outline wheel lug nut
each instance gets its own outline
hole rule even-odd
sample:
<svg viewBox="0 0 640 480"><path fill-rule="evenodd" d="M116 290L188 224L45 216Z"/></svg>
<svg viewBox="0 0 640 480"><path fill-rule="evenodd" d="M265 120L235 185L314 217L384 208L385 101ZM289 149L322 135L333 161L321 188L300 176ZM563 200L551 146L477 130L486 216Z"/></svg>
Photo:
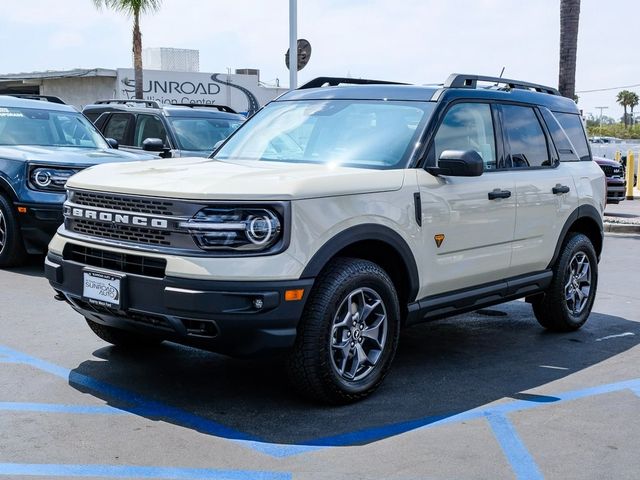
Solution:
<svg viewBox="0 0 640 480"><path fill-rule="evenodd" d="M352 341L351 343L351 347L354 347L355 346L355 342Z"/></svg>
<svg viewBox="0 0 640 480"><path fill-rule="evenodd" d="M360 323L362 324L359 324L359 329L362 330L364 329L364 324Z"/></svg>
<svg viewBox="0 0 640 480"><path fill-rule="evenodd" d="M357 340L361 343L363 342L363 338L361 337Z"/></svg>
<svg viewBox="0 0 640 480"><path fill-rule="evenodd" d="M347 331L347 337L350 337L351 335L351 331Z"/></svg>

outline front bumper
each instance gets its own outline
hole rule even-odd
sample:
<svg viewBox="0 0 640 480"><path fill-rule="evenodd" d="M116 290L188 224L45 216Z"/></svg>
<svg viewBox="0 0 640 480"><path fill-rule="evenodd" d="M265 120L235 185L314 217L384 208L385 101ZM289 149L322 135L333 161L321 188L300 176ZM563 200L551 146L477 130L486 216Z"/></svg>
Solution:
<svg viewBox="0 0 640 480"><path fill-rule="evenodd" d="M159 278L126 273L122 286L123 303L120 309L94 305L83 299L83 271L87 269L123 275L122 272L90 267L55 254L49 253L45 262L45 274L53 288L67 300L76 311L93 321L110 326L162 338L179 343L234 356L247 356L268 353L291 347L295 339L297 326L314 279L293 280L289 281L229 282L214 280L196 280L166 276ZM299 301L284 301L284 292L289 289L304 289L303 299Z"/></svg>
<svg viewBox="0 0 640 480"><path fill-rule="evenodd" d="M17 213L17 217L26 251L30 254L41 254L46 252L48 244L56 232L57 228L64 222L62 204L49 204L27 203L16 202L15 204L16 212L20 206L26 208L26 212L22 213Z"/></svg>
<svg viewBox="0 0 640 480"><path fill-rule="evenodd" d="M617 203L620 201L625 200L626 190L626 184L625 180L616 178L607 178L607 203Z"/></svg>

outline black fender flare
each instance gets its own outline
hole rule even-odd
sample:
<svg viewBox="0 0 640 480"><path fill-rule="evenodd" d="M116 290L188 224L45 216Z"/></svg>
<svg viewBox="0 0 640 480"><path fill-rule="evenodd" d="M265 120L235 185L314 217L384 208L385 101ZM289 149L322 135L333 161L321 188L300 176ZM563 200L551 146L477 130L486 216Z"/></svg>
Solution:
<svg viewBox="0 0 640 480"><path fill-rule="evenodd" d="M14 202L18 200L18 197L14 189L9 181L2 175L0 175L0 195L4 192L6 192L9 199L10 200L14 201Z"/></svg>
<svg viewBox="0 0 640 480"><path fill-rule="evenodd" d="M325 243L313 256L301 274L300 278L315 278L330 260L343 249L358 242L369 240L379 241L387 244L397 252L402 260L408 274L409 299L416 299L419 289L419 277L417 265L412 250L403 238L391 228L377 224L362 224L345 229L337 234Z"/></svg>
<svg viewBox="0 0 640 480"><path fill-rule="evenodd" d="M562 229L552 258L548 266L549 269L554 265L560 253L562 246L571 227L575 222L582 218L587 218L593 220L596 225L597 225L601 239L604 238L604 231L602 217L596 209L596 208L591 205L581 205L570 214ZM597 254L599 261L601 252L600 250Z"/></svg>

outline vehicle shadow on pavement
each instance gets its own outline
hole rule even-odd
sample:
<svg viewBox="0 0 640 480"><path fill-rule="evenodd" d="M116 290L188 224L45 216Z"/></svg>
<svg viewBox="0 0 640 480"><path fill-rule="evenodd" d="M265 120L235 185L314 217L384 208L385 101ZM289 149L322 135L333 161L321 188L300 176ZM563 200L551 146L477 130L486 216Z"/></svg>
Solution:
<svg viewBox="0 0 640 480"><path fill-rule="evenodd" d="M472 409L503 398L526 399L533 396L520 393L568 376L618 355L640 343L640 323L594 312L585 326L577 332L558 334L546 332L537 323L528 304L516 301L486 310L414 327L403 332L398 353L389 375L379 390L364 401L349 406L329 407L306 402L295 395L286 382L283 365L277 360L237 360L168 343L157 348L133 353L124 352L114 347L106 347L93 352L100 360L83 362L72 372L70 384L77 389L104 399L111 405L153 419L159 419L209 433L213 432L173 415L133 407L128 400L72 382L74 372L134 393L154 405L165 405L245 434L245 438L280 444L310 445L321 444L328 438L339 437L348 439L342 444L363 444L371 438L348 434L366 429L385 427L428 417L445 417ZM401 433L402 428L383 428L377 439ZM238 434L225 434L223 429L217 435L238 438ZM603 340L605 336L624 335Z"/></svg>
<svg viewBox="0 0 640 480"><path fill-rule="evenodd" d="M17 267L8 268L8 270L23 275L35 277L44 277L44 265L45 255L29 255L23 264Z"/></svg>

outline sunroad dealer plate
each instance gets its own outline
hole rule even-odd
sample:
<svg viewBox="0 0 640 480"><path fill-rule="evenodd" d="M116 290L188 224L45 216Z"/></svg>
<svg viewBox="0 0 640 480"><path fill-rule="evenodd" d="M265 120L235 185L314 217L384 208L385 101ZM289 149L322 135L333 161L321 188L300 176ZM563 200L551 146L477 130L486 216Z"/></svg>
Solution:
<svg viewBox="0 0 640 480"><path fill-rule="evenodd" d="M122 304L122 289L124 276L118 276L85 269L83 272L83 298L90 303L113 308L121 308Z"/></svg>

